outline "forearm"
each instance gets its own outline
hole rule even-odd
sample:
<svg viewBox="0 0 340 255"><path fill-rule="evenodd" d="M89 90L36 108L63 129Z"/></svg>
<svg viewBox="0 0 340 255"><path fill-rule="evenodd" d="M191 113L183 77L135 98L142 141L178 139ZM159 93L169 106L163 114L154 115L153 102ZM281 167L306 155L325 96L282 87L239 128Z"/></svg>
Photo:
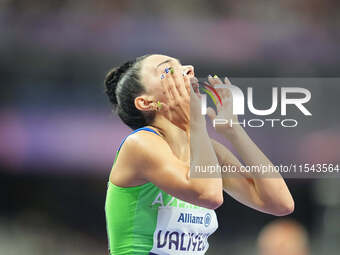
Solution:
<svg viewBox="0 0 340 255"><path fill-rule="evenodd" d="M205 193L209 193L214 195L218 195L222 197L223 192L223 188L222 183L221 174L217 172L212 173L206 172L201 172L210 166L215 167L218 165L218 160L205 127L196 127L192 126L191 131L189 136L190 150L190 171L190 182L200 190L206 190Z"/></svg>
<svg viewBox="0 0 340 255"><path fill-rule="evenodd" d="M285 207L283 208L278 208L278 210L283 210L288 209L294 206L294 202L284 180L281 176L279 172L271 171L266 172L264 171L250 171L244 176L252 179L252 182L257 193L259 197L267 206L272 207ZM266 156L251 139L246 132L242 127L237 127L234 132L232 136L227 137L240 156L244 163L249 166L259 166L259 169L264 166L268 168L273 166L272 162Z"/></svg>
<svg viewBox="0 0 340 255"><path fill-rule="evenodd" d="M251 139L246 132L241 126L237 126L234 131L232 135L224 135L232 144L235 149L243 161L247 166L257 166L261 167L261 166L269 168L270 167L274 167L272 163L268 158ZM254 171L250 171L249 173L253 178L260 177L266 177L281 178L280 173L273 171L258 171L260 172Z"/></svg>

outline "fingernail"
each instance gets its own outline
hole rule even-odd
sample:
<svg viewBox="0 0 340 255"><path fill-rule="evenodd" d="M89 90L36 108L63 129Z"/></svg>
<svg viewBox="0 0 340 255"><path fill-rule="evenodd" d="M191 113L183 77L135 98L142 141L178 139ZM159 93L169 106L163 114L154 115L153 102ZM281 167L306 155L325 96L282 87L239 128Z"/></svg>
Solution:
<svg viewBox="0 0 340 255"><path fill-rule="evenodd" d="M165 75L163 73L160 78L163 79L165 78Z"/></svg>
<svg viewBox="0 0 340 255"><path fill-rule="evenodd" d="M174 68L172 66L170 69L170 73L173 74L174 72Z"/></svg>
<svg viewBox="0 0 340 255"><path fill-rule="evenodd" d="M169 68L165 68L165 73L169 73L170 69L169 71Z"/></svg>
<svg viewBox="0 0 340 255"><path fill-rule="evenodd" d="M214 78L218 78L218 76L216 74L212 77Z"/></svg>
<svg viewBox="0 0 340 255"><path fill-rule="evenodd" d="M209 73L208 78L212 78L212 77Z"/></svg>

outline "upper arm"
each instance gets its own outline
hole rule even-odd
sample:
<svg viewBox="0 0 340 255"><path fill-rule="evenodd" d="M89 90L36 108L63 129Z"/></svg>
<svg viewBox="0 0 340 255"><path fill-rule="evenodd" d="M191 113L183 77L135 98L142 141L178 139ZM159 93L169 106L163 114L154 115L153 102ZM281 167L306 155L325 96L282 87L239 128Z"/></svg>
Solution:
<svg viewBox="0 0 340 255"><path fill-rule="evenodd" d="M176 157L167 143L162 138L151 133L143 132L138 132L138 133L130 136L126 141L126 146L133 157L131 161L132 166L138 173L139 178L149 181L153 183L165 192L185 201L201 206L208 207L214 204L214 201L207 201L206 197L203 195L207 193L207 190L203 187L198 188L197 185L193 185L188 175L189 171L190 163L189 161L185 162ZM210 196L208 200L214 200L214 197Z"/></svg>

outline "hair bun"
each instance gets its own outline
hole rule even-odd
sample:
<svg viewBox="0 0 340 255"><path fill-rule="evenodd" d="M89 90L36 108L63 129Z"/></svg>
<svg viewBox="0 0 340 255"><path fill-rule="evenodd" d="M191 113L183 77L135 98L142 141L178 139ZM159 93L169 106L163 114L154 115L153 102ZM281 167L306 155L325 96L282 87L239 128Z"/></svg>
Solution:
<svg viewBox="0 0 340 255"><path fill-rule="evenodd" d="M105 82L106 91L105 91L108 96L111 103L115 106L118 104L116 93L116 90L119 82L121 78L126 72L132 66L134 62L133 61L129 61L118 67L113 68L111 71L109 71L105 78L104 84Z"/></svg>

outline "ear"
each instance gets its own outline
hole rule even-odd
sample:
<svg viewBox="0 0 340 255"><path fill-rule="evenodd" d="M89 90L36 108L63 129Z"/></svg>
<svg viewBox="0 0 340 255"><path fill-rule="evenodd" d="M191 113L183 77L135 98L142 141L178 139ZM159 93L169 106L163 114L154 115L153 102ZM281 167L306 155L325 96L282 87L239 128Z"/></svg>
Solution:
<svg viewBox="0 0 340 255"><path fill-rule="evenodd" d="M141 111L154 111L155 109L155 102L153 97L152 96L142 95L137 97L136 97L134 101L135 105L136 108Z"/></svg>

